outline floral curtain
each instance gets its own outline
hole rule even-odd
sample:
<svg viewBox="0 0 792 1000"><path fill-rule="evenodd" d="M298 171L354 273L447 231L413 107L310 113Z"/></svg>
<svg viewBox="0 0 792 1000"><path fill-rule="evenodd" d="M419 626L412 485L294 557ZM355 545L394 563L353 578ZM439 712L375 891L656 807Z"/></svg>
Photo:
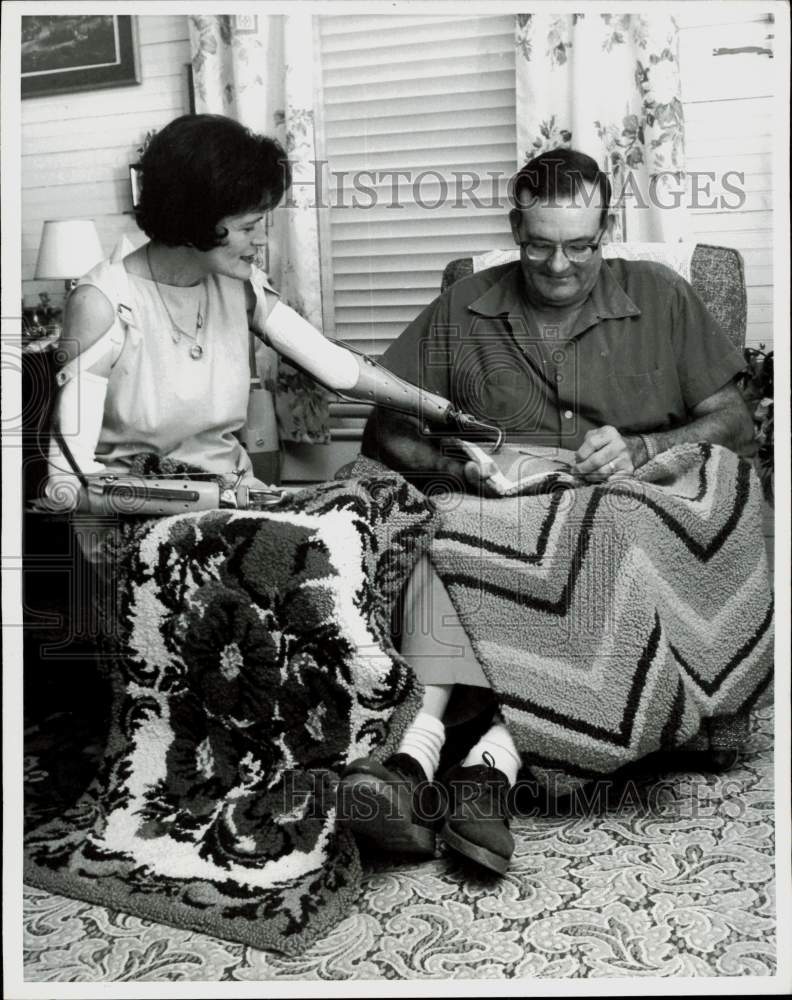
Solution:
<svg viewBox="0 0 792 1000"><path fill-rule="evenodd" d="M257 132L277 138L285 147L293 172L292 189L270 217L270 237L262 265L286 302L321 331L322 321L319 242L314 180L314 75L313 28L311 14L299 11L286 15L193 15L189 19L196 112L228 115ZM328 394L312 380L278 358L270 349L256 346L256 363L267 398L260 393L252 394L248 446L251 451L277 447L277 439L313 443L329 442Z"/></svg>
<svg viewBox="0 0 792 1000"><path fill-rule="evenodd" d="M690 238L685 198L684 129L678 58L678 31L675 20L665 13L610 14L589 13L516 15L517 76L516 91L518 158L520 163L544 150L568 145L594 156L612 177L615 209L611 238L615 240L676 242Z"/></svg>

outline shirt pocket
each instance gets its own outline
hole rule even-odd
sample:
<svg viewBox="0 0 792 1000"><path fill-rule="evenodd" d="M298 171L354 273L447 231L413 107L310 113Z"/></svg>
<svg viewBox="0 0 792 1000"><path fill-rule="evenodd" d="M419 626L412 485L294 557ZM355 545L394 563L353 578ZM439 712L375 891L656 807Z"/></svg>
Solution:
<svg viewBox="0 0 792 1000"><path fill-rule="evenodd" d="M481 407L487 419L509 431L536 432L544 428L548 399L548 391L546 386L534 375L524 371L521 367L504 368L504 367L482 379L480 393Z"/></svg>
<svg viewBox="0 0 792 1000"><path fill-rule="evenodd" d="M674 405L667 371L661 367L640 373L612 370L607 373L604 386L606 395L603 402L605 422L614 426L621 431L642 432L668 426L673 418Z"/></svg>

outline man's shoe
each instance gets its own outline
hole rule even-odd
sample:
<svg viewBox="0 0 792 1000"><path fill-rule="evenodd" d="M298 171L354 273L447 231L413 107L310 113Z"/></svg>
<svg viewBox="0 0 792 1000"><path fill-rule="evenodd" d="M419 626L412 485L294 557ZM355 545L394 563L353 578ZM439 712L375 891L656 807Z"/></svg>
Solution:
<svg viewBox="0 0 792 1000"><path fill-rule="evenodd" d="M660 759L663 764L679 771L694 771L717 774L723 773L730 770L739 762L740 752L735 749L722 749L688 750L681 748L663 753Z"/></svg>
<svg viewBox="0 0 792 1000"><path fill-rule="evenodd" d="M433 857L435 852L435 825L445 812L437 787L429 781L421 765L409 754L397 753L381 763L370 757L361 758L348 765L341 777L337 792L338 817L368 846L412 856Z"/></svg>
<svg viewBox="0 0 792 1000"><path fill-rule="evenodd" d="M453 851L493 872L503 874L507 871L514 848L514 839L508 827L510 815L508 804L509 782L505 774L494 767L494 762L490 754L484 754L485 763L466 767L458 765L446 774L445 782L450 793L448 814L440 836Z"/></svg>

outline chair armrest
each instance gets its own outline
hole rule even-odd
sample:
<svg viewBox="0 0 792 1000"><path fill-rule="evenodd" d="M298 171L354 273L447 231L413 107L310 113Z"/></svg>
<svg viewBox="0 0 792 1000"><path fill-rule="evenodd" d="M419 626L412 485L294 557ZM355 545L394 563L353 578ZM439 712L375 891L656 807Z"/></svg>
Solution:
<svg viewBox="0 0 792 1000"><path fill-rule="evenodd" d="M447 264L443 272L441 283L441 293L457 281L472 274L473 272L473 257L466 257L453 260Z"/></svg>

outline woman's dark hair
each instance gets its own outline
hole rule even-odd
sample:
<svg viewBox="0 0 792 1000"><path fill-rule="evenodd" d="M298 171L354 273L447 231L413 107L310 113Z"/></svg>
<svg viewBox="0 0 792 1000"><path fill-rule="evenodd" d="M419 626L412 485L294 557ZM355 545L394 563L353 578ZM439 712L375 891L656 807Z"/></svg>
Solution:
<svg viewBox="0 0 792 1000"><path fill-rule="evenodd" d="M560 147L543 153L526 163L512 179L512 199L516 208L525 208L538 200L543 204L553 204L556 199L581 196L581 204L588 204L584 188L585 183L598 186L602 203L601 226L606 225L611 197L611 185L607 174L600 169L596 161L586 154L564 147Z"/></svg>
<svg viewBox="0 0 792 1000"><path fill-rule="evenodd" d="M177 118L155 134L141 160L142 180L139 202L135 212L137 224L149 237L170 246L191 245L204 252L223 243L227 233L217 231L221 218L257 210L265 211L276 207L291 183L291 171L286 152L276 140L253 133L236 121L220 115L196 114Z"/></svg>

